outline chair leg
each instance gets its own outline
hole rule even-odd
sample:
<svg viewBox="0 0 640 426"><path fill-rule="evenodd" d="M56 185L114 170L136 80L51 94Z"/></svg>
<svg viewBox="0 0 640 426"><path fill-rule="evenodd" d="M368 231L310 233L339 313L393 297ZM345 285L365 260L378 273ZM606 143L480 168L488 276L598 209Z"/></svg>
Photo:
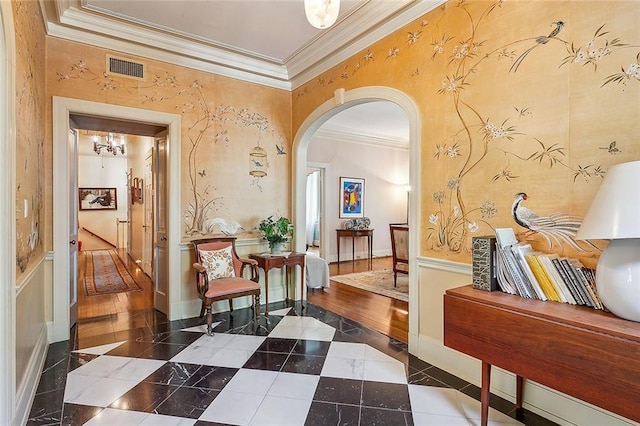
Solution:
<svg viewBox="0 0 640 426"><path fill-rule="evenodd" d="M206 311L207 331L207 335L212 336L213 336L212 325L212 307L209 303L206 307Z"/></svg>
<svg viewBox="0 0 640 426"><path fill-rule="evenodd" d="M254 316L254 321L258 322L257 321L259 316L260 308L259 300L260 298L259 294L256 294L253 296L254 300L253 306Z"/></svg>
<svg viewBox="0 0 640 426"><path fill-rule="evenodd" d="M199 316L199 318L203 318L205 313L205 302L203 301L201 306L201 310Z"/></svg>
<svg viewBox="0 0 640 426"><path fill-rule="evenodd" d="M398 286L397 285L397 273L398 272L394 271L394 287Z"/></svg>
<svg viewBox="0 0 640 426"><path fill-rule="evenodd" d="M229 299L230 314L231 313L233 312L233 299Z"/></svg>

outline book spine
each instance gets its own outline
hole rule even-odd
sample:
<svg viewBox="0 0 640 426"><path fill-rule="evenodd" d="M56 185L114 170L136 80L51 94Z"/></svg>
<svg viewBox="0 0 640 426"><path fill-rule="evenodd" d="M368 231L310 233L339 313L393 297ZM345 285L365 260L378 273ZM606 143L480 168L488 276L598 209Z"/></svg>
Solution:
<svg viewBox="0 0 640 426"><path fill-rule="evenodd" d="M551 280L554 285L559 291L562 298L564 302L571 304L577 304L576 300L574 299L572 295L564 281L553 265L552 260L552 256L544 255L545 256L540 256L541 262Z"/></svg>
<svg viewBox="0 0 640 426"><path fill-rule="evenodd" d="M559 258L553 258L552 263L554 267L564 282L571 293L574 299L578 305L585 305L585 301L583 299L581 294L574 284L572 280L568 276L566 272L562 266Z"/></svg>
<svg viewBox="0 0 640 426"><path fill-rule="evenodd" d="M494 291L498 289L496 257L496 238L492 236L485 236L481 237L472 237L472 283L474 288L486 291Z"/></svg>
<svg viewBox="0 0 640 426"><path fill-rule="evenodd" d="M598 294L596 285L595 276L595 271L592 269L586 267L582 267L581 269L592 291L592 296L593 294L595 304L597 309L604 309L604 306Z"/></svg>
<svg viewBox="0 0 640 426"><path fill-rule="evenodd" d="M561 264L565 269L568 275L573 281L574 285L579 290L586 305L590 307L595 307L590 297L589 297L587 289L585 288L583 284L578 277L575 268L570 264L568 259L562 259Z"/></svg>
<svg viewBox="0 0 640 426"><path fill-rule="evenodd" d="M559 297L549 279L546 275L536 255L532 254L527 254L525 257L534 275L540 284L548 299L554 301L560 301L560 297Z"/></svg>

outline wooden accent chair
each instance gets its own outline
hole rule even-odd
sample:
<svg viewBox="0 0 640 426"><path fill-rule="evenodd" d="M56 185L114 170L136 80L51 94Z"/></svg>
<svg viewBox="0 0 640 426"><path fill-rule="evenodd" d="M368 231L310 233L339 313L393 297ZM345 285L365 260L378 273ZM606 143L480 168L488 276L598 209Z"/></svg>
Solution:
<svg viewBox="0 0 640 426"><path fill-rule="evenodd" d="M260 290L259 279L256 260L241 258L237 255L235 247L235 237L222 237L218 238L201 239L192 241L195 253L196 263L192 264L196 273L196 285L198 297L202 300L201 319L206 312L207 333L212 336L212 303L221 300L229 300L230 312L233 312L233 298L245 296L252 296L254 320L256 324L260 309ZM250 279L244 278L243 273L246 265L250 270Z"/></svg>
<svg viewBox="0 0 640 426"><path fill-rule="evenodd" d="M409 228L407 224L390 224L390 231L393 261L394 283L395 288L397 285L397 274L400 273L409 274Z"/></svg>

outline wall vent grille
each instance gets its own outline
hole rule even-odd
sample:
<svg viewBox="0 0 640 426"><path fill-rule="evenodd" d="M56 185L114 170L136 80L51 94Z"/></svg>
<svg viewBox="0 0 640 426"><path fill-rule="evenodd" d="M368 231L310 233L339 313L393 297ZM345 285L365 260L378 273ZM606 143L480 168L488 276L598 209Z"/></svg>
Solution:
<svg viewBox="0 0 640 426"><path fill-rule="evenodd" d="M126 59L113 56L107 56L107 72L110 74L115 74L123 76L140 80L144 80L144 70L145 66L143 63L135 62Z"/></svg>

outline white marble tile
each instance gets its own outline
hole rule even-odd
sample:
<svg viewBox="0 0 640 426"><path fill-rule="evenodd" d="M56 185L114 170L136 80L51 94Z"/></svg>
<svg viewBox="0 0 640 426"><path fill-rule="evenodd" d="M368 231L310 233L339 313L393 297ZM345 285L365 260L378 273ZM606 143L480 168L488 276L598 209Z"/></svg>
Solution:
<svg viewBox="0 0 640 426"><path fill-rule="evenodd" d="M64 395L64 402L102 407L106 407L135 386L139 382L136 380L125 380L109 378L98 378L94 376L87 376L68 374Z"/></svg>
<svg viewBox="0 0 640 426"><path fill-rule="evenodd" d="M82 353L98 355L102 355L119 346L126 342L125 341L118 342L97 346L73 351L71 352L78 353Z"/></svg>
<svg viewBox="0 0 640 426"><path fill-rule="evenodd" d="M138 425L142 423L149 414L141 412L122 410L106 408L97 415L83 425L95 426L100 425Z"/></svg>
<svg viewBox="0 0 640 426"><path fill-rule="evenodd" d="M274 371L247 369L240 369L224 388L222 391L223 393L228 391L237 392L249 393L261 395L266 395L270 388L271 388L279 373Z"/></svg>
<svg viewBox="0 0 640 426"><path fill-rule="evenodd" d="M332 342L330 346L329 350L327 354L327 358L348 358L352 359L365 360L365 352L367 345L359 343L341 342Z"/></svg>
<svg viewBox="0 0 640 426"><path fill-rule="evenodd" d="M321 376L328 377L342 378L362 380L364 376L364 360L360 359L339 358L335 357L331 358L327 357L324 364L321 372Z"/></svg>
<svg viewBox="0 0 640 426"><path fill-rule="evenodd" d="M309 340L325 341L330 342L333 338L335 334L335 329L331 328L307 327L302 332L300 335L300 339Z"/></svg>
<svg viewBox="0 0 640 426"><path fill-rule="evenodd" d="M233 339L234 335L230 334L223 333L219 333L212 336L204 335L192 343L190 346L201 346L213 348L220 348L224 347Z"/></svg>
<svg viewBox="0 0 640 426"><path fill-rule="evenodd" d="M252 426L297 426L304 425L311 404L311 400L305 401L306 400L293 399L271 396L266 396L260 405L250 424Z"/></svg>
<svg viewBox="0 0 640 426"><path fill-rule="evenodd" d="M300 339L301 336L304 330L304 327L298 325L290 326L282 326L279 324L269 333L269 337L275 338Z"/></svg>
<svg viewBox="0 0 640 426"><path fill-rule="evenodd" d="M186 348L179 353L174 356L170 361L175 362L197 364L203 364L213 356L221 349L216 347L211 347L200 345L196 345L192 344Z"/></svg>
<svg viewBox="0 0 640 426"><path fill-rule="evenodd" d="M364 359L367 360L377 361L390 362L394 362L399 364L403 364L394 358L368 345L365 345L365 352Z"/></svg>
<svg viewBox="0 0 640 426"><path fill-rule="evenodd" d="M271 311L270 310L269 315L280 316L285 316L290 312L292 308L285 308L283 309Z"/></svg>
<svg viewBox="0 0 640 426"><path fill-rule="evenodd" d="M230 349L225 347L217 350L212 356L207 359L200 362L205 365L234 368L241 368L252 355L254 351L235 349Z"/></svg>
<svg viewBox="0 0 640 426"><path fill-rule="evenodd" d="M423 413L419 413L413 412L413 421L415 426L470 426L469 422L466 418L462 417L441 416L441 415Z"/></svg>
<svg viewBox="0 0 640 426"><path fill-rule="evenodd" d="M320 376L304 374L281 372L277 376L271 387L268 391L267 395L294 399L299 399L311 401L315 393Z"/></svg>
<svg viewBox="0 0 640 426"><path fill-rule="evenodd" d="M165 364L165 361L159 360L103 355L92 360L88 363L72 371L69 375L80 375L128 380L135 380L140 381Z"/></svg>
<svg viewBox="0 0 640 426"><path fill-rule="evenodd" d="M197 421L197 419L193 419L177 417L165 415L154 414L152 413L147 416L140 424L146 426L161 426L165 425L170 426L190 426L194 425ZM121 423L121 425L125 425L127 423Z"/></svg>
<svg viewBox="0 0 640 426"><path fill-rule="evenodd" d="M236 335L233 335L233 337L225 346L226 349L234 349L241 350L254 351L263 343L266 338L265 336Z"/></svg>
<svg viewBox="0 0 640 426"><path fill-rule="evenodd" d="M364 360L364 380L371 381L392 383L405 384L407 383L405 368L402 363L381 361Z"/></svg>
<svg viewBox="0 0 640 426"><path fill-rule="evenodd" d="M248 425L264 398L264 395L244 393L245 392L233 392L225 388L214 400L198 419L200 420L235 425Z"/></svg>
<svg viewBox="0 0 640 426"><path fill-rule="evenodd" d="M457 395L466 417L470 420L470 423L480 425L481 413L481 402L465 394L458 392ZM523 424L522 423L513 418L490 407L489 409L488 420L490 424L493 423L497 425L507 424L516 425Z"/></svg>
<svg viewBox="0 0 640 426"><path fill-rule="evenodd" d="M421 413L432 414L449 417L460 417L467 418L457 394L460 393L453 389L409 384L408 387L412 411L415 413Z"/></svg>

